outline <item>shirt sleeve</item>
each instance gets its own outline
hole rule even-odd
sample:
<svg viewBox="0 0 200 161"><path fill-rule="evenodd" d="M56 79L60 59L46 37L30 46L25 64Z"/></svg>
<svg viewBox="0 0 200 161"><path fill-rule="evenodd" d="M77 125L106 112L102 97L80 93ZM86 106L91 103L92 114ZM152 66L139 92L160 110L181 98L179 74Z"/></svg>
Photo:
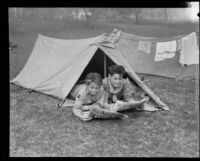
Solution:
<svg viewBox="0 0 200 161"><path fill-rule="evenodd" d="M98 101L96 102L98 103L103 106L105 105L103 104L108 102L107 98L108 100L108 95L105 91L104 88L101 92L101 94Z"/></svg>
<svg viewBox="0 0 200 161"><path fill-rule="evenodd" d="M132 93L133 93L131 89L130 85L127 79L124 80L123 89L123 94L124 98L126 101L130 101L132 98Z"/></svg>
<svg viewBox="0 0 200 161"><path fill-rule="evenodd" d="M75 106L73 107L81 109L82 105L83 106L85 98L85 94L83 90L82 90L78 92L75 98Z"/></svg>
<svg viewBox="0 0 200 161"><path fill-rule="evenodd" d="M77 93L83 89L85 85L81 84L76 85L71 91L70 94L71 95L73 99L75 99L77 95Z"/></svg>

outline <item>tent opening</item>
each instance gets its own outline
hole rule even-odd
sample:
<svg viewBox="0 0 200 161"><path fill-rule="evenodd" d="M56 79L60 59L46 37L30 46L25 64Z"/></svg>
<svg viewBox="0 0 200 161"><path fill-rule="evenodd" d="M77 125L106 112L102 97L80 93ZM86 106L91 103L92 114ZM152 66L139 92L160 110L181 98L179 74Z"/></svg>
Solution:
<svg viewBox="0 0 200 161"><path fill-rule="evenodd" d="M109 66L117 64L112 60L99 48L98 48L96 52L90 61L77 81L75 85L81 83L82 83L86 76L89 72L95 72L99 73L102 77L103 78L107 77L108 75L108 70ZM128 76L129 80L131 80L133 84L137 86L137 85L127 73L124 76L124 78L127 78Z"/></svg>
<svg viewBox="0 0 200 161"><path fill-rule="evenodd" d="M107 56L104 53L101 49L98 49L92 58L83 72L79 78L77 82L78 83L83 80L85 79L86 75L90 72L95 72L99 73L102 77L103 78L106 76L104 75L108 76L108 68L110 65L114 65L115 63Z"/></svg>
<svg viewBox="0 0 200 161"><path fill-rule="evenodd" d="M100 48L98 48L94 55L91 59L86 67L82 73L79 78L76 82L72 89L78 84L82 84L87 74L91 72L95 72L99 73L102 77L102 79L108 76L108 67L111 65L117 64L115 63L105 54L104 53Z"/></svg>
<svg viewBox="0 0 200 161"><path fill-rule="evenodd" d="M108 70L109 66L117 64L112 60L99 48L98 48L96 52L86 67L77 81L74 86L78 84L84 83L83 82L87 74L91 72L95 72L99 73L102 77L103 78L107 77L108 75ZM127 73L124 76L124 78L126 78L128 77L135 86L138 86Z"/></svg>

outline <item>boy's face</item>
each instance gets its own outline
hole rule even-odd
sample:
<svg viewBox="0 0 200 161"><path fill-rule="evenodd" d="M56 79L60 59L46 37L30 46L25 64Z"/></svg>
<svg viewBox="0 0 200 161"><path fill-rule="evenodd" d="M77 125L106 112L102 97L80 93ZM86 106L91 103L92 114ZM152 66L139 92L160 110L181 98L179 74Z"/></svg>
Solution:
<svg viewBox="0 0 200 161"><path fill-rule="evenodd" d="M109 75L111 82L112 86L116 88L120 87L123 77L122 75L118 74L112 74L114 75Z"/></svg>
<svg viewBox="0 0 200 161"><path fill-rule="evenodd" d="M100 86L93 82L90 82L92 83L88 84L87 88L89 93L92 95L96 95L98 92L100 88Z"/></svg>

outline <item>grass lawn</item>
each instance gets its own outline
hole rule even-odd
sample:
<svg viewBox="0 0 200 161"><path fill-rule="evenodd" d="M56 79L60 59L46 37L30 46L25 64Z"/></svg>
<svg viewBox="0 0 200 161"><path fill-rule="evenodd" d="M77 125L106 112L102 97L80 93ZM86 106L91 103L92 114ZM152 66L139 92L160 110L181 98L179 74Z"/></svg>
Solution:
<svg viewBox="0 0 200 161"><path fill-rule="evenodd" d="M176 82L172 79L147 75L145 75L146 81L146 85L152 89L160 98L164 102L170 107L170 111L148 112L134 111L125 113L130 117L126 120L93 120L89 122L82 122L73 116L71 108L63 108L57 109L56 105L61 101L55 98L35 92L28 93L28 90L10 83L10 156L14 157L21 156L37 157L44 156L61 156L72 157L76 156L93 157L199 157L199 86L198 81L193 80ZM106 32L111 32L114 27L122 30L122 31L150 36L166 36L184 34L196 30L195 26L186 27L167 25L169 26L156 25L158 26L148 25L130 25L112 24L108 23L99 25L91 29L86 28L84 23L76 22L44 21L38 22L31 20L26 21L10 19L9 23L10 32L9 37L18 44L18 48L10 52L10 79L14 78L21 70L25 64L31 52L38 33L57 38L65 38L69 39L91 37Z"/></svg>

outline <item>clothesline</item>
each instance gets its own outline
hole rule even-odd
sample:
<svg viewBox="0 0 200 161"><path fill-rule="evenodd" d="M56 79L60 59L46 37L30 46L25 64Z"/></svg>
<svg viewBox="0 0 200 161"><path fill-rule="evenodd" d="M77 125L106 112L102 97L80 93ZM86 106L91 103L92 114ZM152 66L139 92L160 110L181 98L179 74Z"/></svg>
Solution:
<svg viewBox="0 0 200 161"><path fill-rule="evenodd" d="M159 37L161 38L155 37L147 37L135 35L133 34L121 33L121 31L114 29L112 33L105 38L104 43L109 43L113 44L117 42L119 38L132 40L138 42L138 50L140 51L144 51L144 53L150 54L151 52L152 43L156 43L156 51L154 59L154 61L163 61L163 60L175 57L176 51L180 50L180 54L179 63L182 64L189 64L187 65L194 64L199 64L199 53L197 43L197 38L195 32L192 33L188 35L188 34L170 37Z"/></svg>
<svg viewBox="0 0 200 161"><path fill-rule="evenodd" d="M159 37L150 37L140 36L132 34L122 33L120 37L121 39L125 39L135 41L148 41L154 43L158 42L162 42L176 40L180 39L186 36L188 36L188 34L181 35L175 36L170 36L172 37L167 36Z"/></svg>
<svg viewBox="0 0 200 161"><path fill-rule="evenodd" d="M168 41L162 41L156 42L156 51L154 61L163 61L163 60L175 57L175 55L176 51L180 51L180 55L179 62L181 64L188 64L186 65L195 64L199 64L199 52L197 44L197 38L195 32L192 33L183 37L184 36L179 36L179 39ZM139 40L138 43L138 50L143 51L148 54L150 53L151 49L151 41L143 41Z"/></svg>

